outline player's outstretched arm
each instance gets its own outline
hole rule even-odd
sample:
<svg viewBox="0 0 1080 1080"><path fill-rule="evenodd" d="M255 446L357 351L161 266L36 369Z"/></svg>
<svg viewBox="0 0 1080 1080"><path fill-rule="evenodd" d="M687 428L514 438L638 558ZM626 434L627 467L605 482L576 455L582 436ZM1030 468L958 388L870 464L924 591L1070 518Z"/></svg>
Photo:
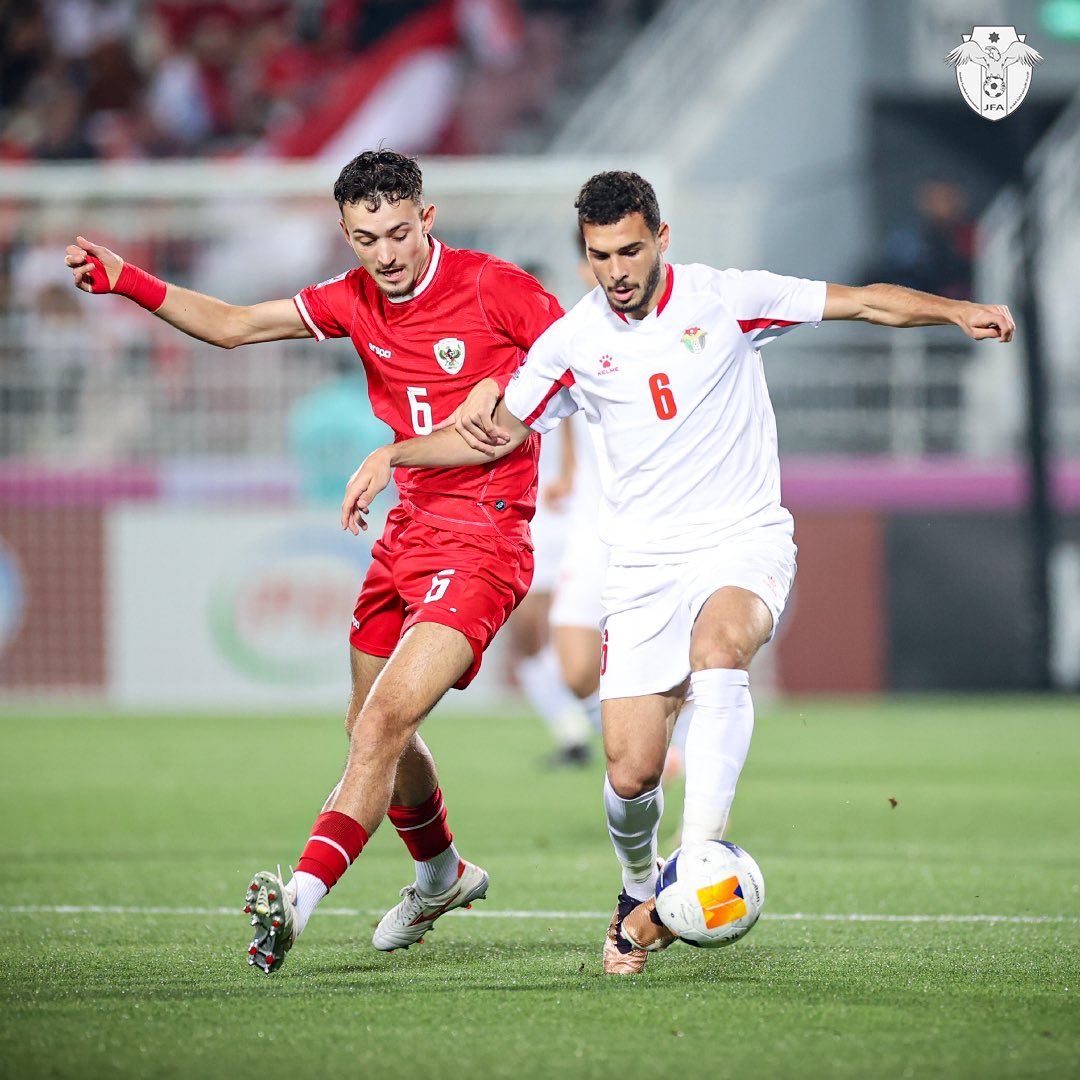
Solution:
<svg viewBox="0 0 1080 1080"><path fill-rule="evenodd" d="M369 455L347 483L341 509L341 525L355 535L367 528L366 516L375 497L389 484L393 469L397 467L454 467L486 464L505 456L521 445L530 434L530 430L508 411L500 401L494 417L495 436L503 441L493 448L473 449L466 444L455 428L446 428L427 435L380 447Z"/></svg>
<svg viewBox="0 0 1080 1080"><path fill-rule="evenodd" d="M859 320L887 326L902 327L955 324L974 340L997 339L1003 343L1011 341L1015 332L1015 323L1006 305L986 305L951 299L890 284L876 284L860 287L845 286L829 283L827 287L824 320Z"/></svg>
<svg viewBox="0 0 1080 1080"><path fill-rule="evenodd" d="M114 293L125 296L190 336L224 348L263 341L309 337L309 333L291 299L276 300L249 306L236 305L165 282L126 262L111 250L79 236L74 244L66 248L65 263L72 270L75 287L87 293Z"/></svg>

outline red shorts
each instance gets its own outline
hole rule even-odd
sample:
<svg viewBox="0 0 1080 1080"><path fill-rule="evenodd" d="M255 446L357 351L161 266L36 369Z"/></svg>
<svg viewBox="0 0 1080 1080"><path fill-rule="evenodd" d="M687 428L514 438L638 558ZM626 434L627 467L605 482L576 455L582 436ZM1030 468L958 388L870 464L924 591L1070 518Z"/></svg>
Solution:
<svg viewBox="0 0 1080 1080"><path fill-rule="evenodd" d="M407 629L418 623L438 623L458 630L471 642L475 661L454 686L463 690L479 672L482 654L527 591L533 576L533 554L530 546L509 541L498 535L461 533L435 528L412 518L398 506L390 512L383 535L372 547L372 561L354 609L350 644L360 652L388 658Z"/></svg>

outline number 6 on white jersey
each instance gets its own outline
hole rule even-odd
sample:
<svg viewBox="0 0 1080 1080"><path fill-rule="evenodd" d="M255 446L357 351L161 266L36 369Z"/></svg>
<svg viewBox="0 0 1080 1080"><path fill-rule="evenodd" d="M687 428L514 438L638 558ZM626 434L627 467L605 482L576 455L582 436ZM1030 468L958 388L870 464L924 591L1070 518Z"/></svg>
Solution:
<svg viewBox="0 0 1080 1080"><path fill-rule="evenodd" d="M428 393L427 388L410 386L406 388L410 406L411 420L414 431L417 435L425 435L431 433L433 429L431 405L425 399Z"/></svg>
<svg viewBox="0 0 1080 1080"><path fill-rule="evenodd" d="M423 603L436 602L442 599L450 585L451 577L457 572L453 569L446 569L433 576L431 586L427 594L424 598Z"/></svg>

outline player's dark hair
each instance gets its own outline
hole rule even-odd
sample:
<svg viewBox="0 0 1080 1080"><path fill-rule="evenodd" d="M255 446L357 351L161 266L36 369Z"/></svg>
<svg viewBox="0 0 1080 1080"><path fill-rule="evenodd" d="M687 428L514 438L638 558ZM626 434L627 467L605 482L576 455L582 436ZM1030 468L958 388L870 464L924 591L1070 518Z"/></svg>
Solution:
<svg viewBox="0 0 1080 1080"><path fill-rule="evenodd" d="M579 231L586 225L606 225L613 224L634 213L640 213L651 232L657 235L661 222L658 201L653 187L637 173L624 171L610 171L596 174L584 183L574 204L578 212Z"/></svg>
<svg viewBox="0 0 1080 1080"><path fill-rule="evenodd" d="M411 200L423 206L422 177L420 168L415 160L392 150L381 148L363 152L343 167L332 192L340 210L346 205L363 204L371 212L377 211L384 199L393 206L404 200Z"/></svg>

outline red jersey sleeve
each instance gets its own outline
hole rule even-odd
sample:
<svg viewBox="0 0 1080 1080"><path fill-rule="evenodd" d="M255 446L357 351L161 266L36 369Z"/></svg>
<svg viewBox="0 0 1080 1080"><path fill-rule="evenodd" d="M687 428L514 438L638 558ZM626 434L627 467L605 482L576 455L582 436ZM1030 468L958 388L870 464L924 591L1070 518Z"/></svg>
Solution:
<svg viewBox="0 0 1080 1080"><path fill-rule="evenodd" d="M484 265L478 280L478 291L481 308L494 333L509 340L521 350L522 360L533 344L564 312L558 300L552 295L531 275L512 264L493 258ZM504 392L512 373L495 378Z"/></svg>
<svg viewBox="0 0 1080 1080"><path fill-rule="evenodd" d="M360 289L359 275L363 272L361 268L356 268L328 280L305 288L294 297L294 303L302 320L314 337L319 340L348 336L354 317Z"/></svg>

